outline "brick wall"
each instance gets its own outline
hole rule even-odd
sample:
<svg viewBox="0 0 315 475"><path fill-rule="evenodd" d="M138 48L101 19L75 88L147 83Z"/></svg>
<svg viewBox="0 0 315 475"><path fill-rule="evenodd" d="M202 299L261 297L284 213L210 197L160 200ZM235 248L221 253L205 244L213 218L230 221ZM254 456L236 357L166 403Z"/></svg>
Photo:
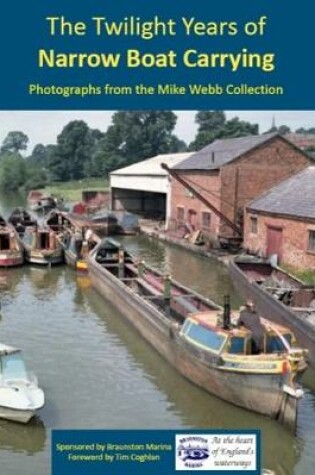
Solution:
<svg viewBox="0 0 315 475"><path fill-rule="evenodd" d="M282 257L281 262L292 266L298 269L306 269L315 270L315 251L309 251L309 231L315 231L315 221L306 222L282 217L274 215L269 215L258 214L249 211L245 214L244 227L244 248L252 253L258 253L267 258L267 232L268 226L276 227L282 229ZM252 232L252 222L251 218L257 218L257 234Z"/></svg>
<svg viewBox="0 0 315 475"><path fill-rule="evenodd" d="M189 223L189 212L194 210L195 214L191 218L194 222L194 228L203 230L204 234L214 238L219 232L220 221L217 215L208 208L183 187L180 183L171 177L171 221L176 224L179 224L178 215L178 208L183 208L184 222ZM219 170L212 171L193 171L181 172L181 176L191 184L199 192L216 207L220 208L221 199L220 198L221 188ZM210 228L203 228L202 216L202 212L211 213Z"/></svg>
<svg viewBox="0 0 315 475"><path fill-rule="evenodd" d="M233 221L243 223L241 217L244 208L248 203L268 190L280 182L309 165L309 161L303 153L283 140L279 137L275 137L274 139L248 153L239 159L221 168L222 200L221 211ZM223 224L220 230L221 235L231 234L231 230Z"/></svg>

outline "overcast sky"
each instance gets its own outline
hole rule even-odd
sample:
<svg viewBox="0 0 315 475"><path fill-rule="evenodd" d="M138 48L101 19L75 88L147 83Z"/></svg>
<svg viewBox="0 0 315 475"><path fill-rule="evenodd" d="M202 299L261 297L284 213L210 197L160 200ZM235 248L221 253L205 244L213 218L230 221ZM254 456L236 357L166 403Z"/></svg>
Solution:
<svg viewBox="0 0 315 475"><path fill-rule="evenodd" d="M17 130L25 132L30 139L29 152L37 143L50 144L56 143L56 138L66 124L70 121L78 119L83 120L92 128L97 128L104 132L110 124L112 113L111 111L0 111L0 145L8 132ZM226 114L229 119L236 116L243 120L249 121L253 123L258 123L260 132L264 132L271 127L273 117L275 117L276 125L286 124L293 130L302 127L308 128L315 127L315 111L227 111ZM175 133L182 139L188 143L193 140L196 132L196 124L194 123L195 111L175 111L178 117Z"/></svg>

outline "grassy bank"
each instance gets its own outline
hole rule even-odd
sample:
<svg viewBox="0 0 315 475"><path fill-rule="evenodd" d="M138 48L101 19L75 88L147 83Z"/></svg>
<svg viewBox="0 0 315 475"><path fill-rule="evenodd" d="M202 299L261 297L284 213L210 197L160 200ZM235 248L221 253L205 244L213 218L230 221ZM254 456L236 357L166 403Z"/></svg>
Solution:
<svg viewBox="0 0 315 475"><path fill-rule="evenodd" d="M305 284L315 286L315 272L307 269L303 270L297 269L289 265L281 265L282 268L291 274L304 282Z"/></svg>
<svg viewBox="0 0 315 475"><path fill-rule="evenodd" d="M40 190L45 193L52 194L58 197L63 197L64 201L77 202L82 200L82 192L87 190L92 191L108 191L109 187L108 181L104 179L84 179L77 181L63 182L53 183Z"/></svg>

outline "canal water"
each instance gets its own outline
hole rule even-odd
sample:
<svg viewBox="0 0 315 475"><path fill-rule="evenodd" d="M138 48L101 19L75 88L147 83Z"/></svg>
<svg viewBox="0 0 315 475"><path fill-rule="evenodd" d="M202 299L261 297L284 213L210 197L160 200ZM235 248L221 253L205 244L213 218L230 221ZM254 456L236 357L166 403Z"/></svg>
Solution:
<svg viewBox="0 0 315 475"><path fill-rule="evenodd" d="M1 305L0 328L1 342L22 348L29 368L35 372L46 395L46 405L32 422L26 426L0 420L0 473L4 475L45 475L50 473L50 450L51 428L93 429L126 428L202 428L239 429L257 428L262 430L262 462L264 467L275 470L278 475L312 475L315 462L315 374L310 369L304 377L305 396L301 403L296 438L274 421L232 406L206 393L185 380L152 349L111 305L106 302L92 289L88 278L79 276L64 266L49 269L27 266L18 269L0 270L0 295ZM141 237L130 237L121 239L129 251L143 258L152 265L170 273L173 277L221 304L225 294L230 294L233 306L237 306L241 301L234 291L226 268L217 261L196 256L183 250ZM5 215L6 204L2 201Z"/></svg>

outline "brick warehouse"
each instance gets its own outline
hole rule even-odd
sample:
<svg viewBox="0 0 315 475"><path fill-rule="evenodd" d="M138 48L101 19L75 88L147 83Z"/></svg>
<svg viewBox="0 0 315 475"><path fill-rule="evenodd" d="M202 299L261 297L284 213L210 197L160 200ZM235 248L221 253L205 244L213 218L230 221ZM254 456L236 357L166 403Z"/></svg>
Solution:
<svg viewBox="0 0 315 475"><path fill-rule="evenodd" d="M265 257L275 254L281 263L288 264L298 269L310 269L315 270L315 167L311 166L274 187L262 196L251 203L246 209L244 227L244 248L251 253L259 254Z"/></svg>
<svg viewBox="0 0 315 475"><path fill-rule="evenodd" d="M221 140L217 140L176 165L173 168L184 180L192 186L234 223L243 228L243 210L248 203L278 183L308 166L310 162L309 157L301 150L280 135L272 133L263 135ZM230 237L234 235L232 229L223 222L219 217L175 179L171 177L171 218L169 228L175 228L183 223L188 223L194 229L199 229L212 240L217 241L219 237Z"/></svg>

